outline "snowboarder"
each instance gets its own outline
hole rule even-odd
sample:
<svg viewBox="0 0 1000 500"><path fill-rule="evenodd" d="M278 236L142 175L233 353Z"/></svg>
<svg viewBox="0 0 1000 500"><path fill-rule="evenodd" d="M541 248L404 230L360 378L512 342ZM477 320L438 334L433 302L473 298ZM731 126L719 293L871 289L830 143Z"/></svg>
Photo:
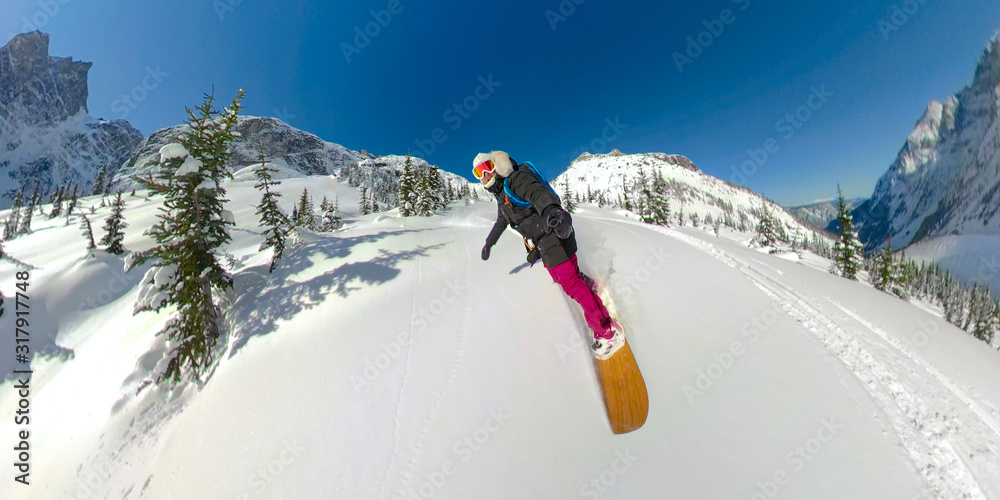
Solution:
<svg viewBox="0 0 1000 500"><path fill-rule="evenodd" d="M481 256L484 261L489 259L491 250L507 227L511 226L522 235L527 253L527 260L532 266L540 259L554 281L561 286L564 292L582 306L587 324L593 332L594 341L591 348L595 356L605 359L625 341L620 328L611 317L596 292L596 285L592 279L580 271L576 254L577 246L570 214L562 208L558 195L526 164L521 166L502 150L477 155L473 163L473 173L483 186L496 198L498 205L497 219L486 240Z"/></svg>

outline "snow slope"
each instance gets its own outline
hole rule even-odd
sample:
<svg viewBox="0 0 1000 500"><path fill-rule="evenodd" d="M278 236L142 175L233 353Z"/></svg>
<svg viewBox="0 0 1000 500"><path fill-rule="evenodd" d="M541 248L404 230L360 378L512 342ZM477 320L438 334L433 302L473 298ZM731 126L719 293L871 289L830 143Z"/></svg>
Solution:
<svg viewBox="0 0 1000 500"><path fill-rule="evenodd" d="M438 218L399 218L393 212L350 218L345 229L335 234L306 234L270 276L252 208L259 196L248 181L230 183L235 284L226 353L204 385L138 390L158 355L148 352L165 315L131 313L141 269L122 275L122 258L101 254L88 261L75 223L40 218L33 235L5 243L5 250L32 266L33 349L47 352L32 363L32 487L15 484L10 464L0 485L0 498L74 499L589 498L1000 498L1000 354L920 307L825 273L826 262L814 256L772 256L746 247L747 235L725 233L721 239L695 228L665 229L641 225L617 212L585 206L574 216L583 268L612 288L649 390L651 412L643 429L619 437L610 433L577 311L542 269L525 266L520 239L506 234L487 263L478 252L496 213L492 202L454 206ZM316 197L337 192L346 212L356 211L354 190L329 177L286 178L280 188L287 209L306 185ZM129 198L127 249L140 250L150 245L140 231L154 222L157 202ZM9 417L17 404L9 378L0 392L0 449L10 454L17 428ZM0 287L12 296L14 265L1 262ZM1 325L3 364L12 350L9 321Z"/></svg>

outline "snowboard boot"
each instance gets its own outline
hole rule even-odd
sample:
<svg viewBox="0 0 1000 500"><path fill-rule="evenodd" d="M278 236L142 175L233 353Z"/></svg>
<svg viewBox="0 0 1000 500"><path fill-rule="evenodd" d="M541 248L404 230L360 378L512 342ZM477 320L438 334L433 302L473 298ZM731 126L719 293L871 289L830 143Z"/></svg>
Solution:
<svg viewBox="0 0 1000 500"><path fill-rule="evenodd" d="M625 338L622 330L619 324L612 319L610 328L603 334L595 334L594 342L591 345L592 352L597 359L602 360L608 359L619 349L625 344Z"/></svg>

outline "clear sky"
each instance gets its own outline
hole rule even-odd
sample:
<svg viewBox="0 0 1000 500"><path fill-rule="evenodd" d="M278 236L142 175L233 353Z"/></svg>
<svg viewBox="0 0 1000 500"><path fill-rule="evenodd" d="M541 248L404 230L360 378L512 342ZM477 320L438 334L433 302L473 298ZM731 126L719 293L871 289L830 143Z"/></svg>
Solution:
<svg viewBox="0 0 1000 500"><path fill-rule="evenodd" d="M275 116L331 142L377 154L405 154L408 148L444 169L470 177L471 160L477 152L503 148L521 162L531 160L549 176L560 174L581 150L685 154L707 173L746 185L787 206L832 197L839 182L849 196L869 196L878 177L885 172L930 100L942 100L970 81L980 52L1000 26L1000 3L995 0L855 0L839 2L724 0L673 2L582 0L482 2L387 0L268 2L261 0L189 0L136 2L121 0L0 0L0 40L35 27L51 34L51 55L91 61L89 110L95 117L128 119L145 134L183 122L183 107L196 105L212 87L227 102L239 86L247 85L246 114Z"/></svg>

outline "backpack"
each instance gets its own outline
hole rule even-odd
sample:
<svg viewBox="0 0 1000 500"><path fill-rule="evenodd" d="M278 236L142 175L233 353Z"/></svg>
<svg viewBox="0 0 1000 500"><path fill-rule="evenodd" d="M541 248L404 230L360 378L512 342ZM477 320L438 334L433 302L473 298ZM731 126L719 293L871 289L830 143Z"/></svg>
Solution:
<svg viewBox="0 0 1000 500"><path fill-rule="evenodd" d="M559 196L549 183L533 164L532 162L527 162L517 166L518 170L527 172L535 176L537 180L541 183L559 200ZM516 195L510 187L509 180L509 176L504 182L504 190L508 203L521 208L531 208L532 206L528 201Z"/></svg>

